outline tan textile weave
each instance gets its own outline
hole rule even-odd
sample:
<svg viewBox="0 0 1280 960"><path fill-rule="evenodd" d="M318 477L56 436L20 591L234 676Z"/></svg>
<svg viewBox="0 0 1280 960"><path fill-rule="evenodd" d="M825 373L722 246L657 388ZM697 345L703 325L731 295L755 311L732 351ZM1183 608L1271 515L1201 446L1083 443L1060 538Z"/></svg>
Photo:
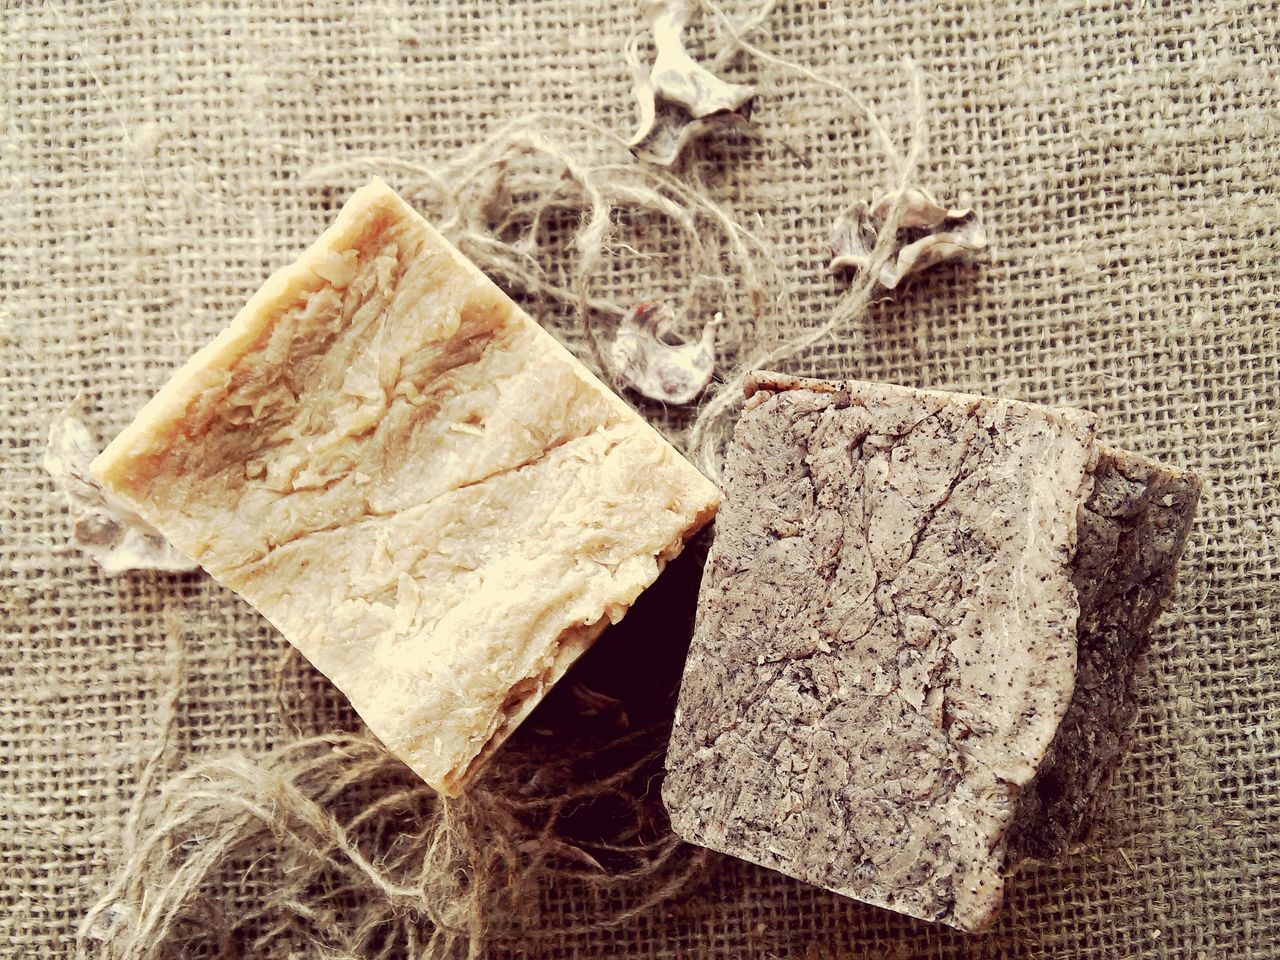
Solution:
<svg viewBox="0 0 1280 960"><path fill-rule="evenodd" d="M983 210L994 243L975 267L946 265L876 306L866 320L790 365L793 373L884 380L1090 408L1103 416L1104 440L1197 472L1207 483L1176 598L1159 627L1133 756L1116 777L1113 808L1096 845L1062 869L1034 868L1010 885L1001 923L980 939L887 914L734 860L715 859L693 895L617 928L545 941L529 955L579 957L1280 958L1280 640L1275 619L1280 595L1280 227L1280 48L1272 6L1236 0L1204 4L784 0L771 18L765 48L843 78L871 99L902 101L901 54L911 54L927 77L931 134L921 182L946 200L968 191ZM321 230L352 181L333 194L300 184L308 169L358 153L423 161L452 155L493 125L531 107L581 112L627 135L635 118L620 50L632 23L631 4L603 0L306 2L285 15L261 3L7 2L0 39L0 596L0 954L59 956L107 878L123 812L153 739L167 611L179 611L190 633L190 678L179 712L179 747L189 755L272 744L288 736L274 703L273 672L285 642L249 608L203 575L105 575L67 543L66 510L40 465L48 419L78 392L87 393L99 435L110 437L192 352L219 330L263 279ZM843 286L825 272L829 225L845 205L888 185L864 128L829 91L740 60L733 76L767 78L748 136L736 132L706 153L715 190L777 246L803 323L829 314ZM321 730L353 723L341 697L318 675L306 673L308 725ZM637 260L609 292L620 301L645 300L652 263ZM545 315L547 326L566 331L569 317Z"/></svg>

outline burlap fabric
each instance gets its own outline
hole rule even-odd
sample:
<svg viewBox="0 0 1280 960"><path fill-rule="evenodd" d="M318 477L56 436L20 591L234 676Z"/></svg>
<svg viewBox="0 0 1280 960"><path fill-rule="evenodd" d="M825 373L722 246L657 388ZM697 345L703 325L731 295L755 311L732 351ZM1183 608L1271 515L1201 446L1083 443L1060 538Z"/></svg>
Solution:
<svg viewBox="0 0 1280 960"><path fill-rule="evenodd" d="M1274 444L1280 370L1280 150L1280 49L1273 8L1238 0L1193 8L1124 2L851 4L783 2L761 44L846 80L869 97L901 96L896 57L909 52L928 76L931 136L922 181L947 199L968 190L985 212L995 243L976 268L946 267L877 306L860 328L833 338L793 368L817 375L847 374L1088 407L1104 415L1106 440L1197 471L1208 483L1177 596L1158 633L1134 752L1118 777L1097 845L1062 869L1036 868L1014 883L996 932L977 939L895 917L735 861L717 859L694 894L620 928L542 944L545 955L608 957L1280 957L1280 686L1275 679L1280 457ZM67 542L65 512L39 461L49 416L83 390L104 436L119 428L182 360L220 328L265 276L318 234L338 199L300 185L305 170L356 153L430 160L470 144L490 125L537 106L582 113L627 132L634 118L619 49L632 23L632 4L585 0L304 3L287 15L262 4L50 3L4 7L0 203L0 437L4 490L0 546L4 644L0 681L0 954L59 955L109 872L120 819L152 737L168 610L188 624L190 681L179 710L178 749L192 753L266 745L284 737L271 682L284 642L245 605L201 575L105 577ZM843 206L886 182L863 128L829 92L741 63L741 75L766 77L754 136L736 135L707 154L717 188L777 246L804 319L828 314L841 288L824 270L828 225ZM312 724L350 724L341 701L321 677L306 675ZM618 300L643 299L649 265L642 263L616 277Z"/></svg>

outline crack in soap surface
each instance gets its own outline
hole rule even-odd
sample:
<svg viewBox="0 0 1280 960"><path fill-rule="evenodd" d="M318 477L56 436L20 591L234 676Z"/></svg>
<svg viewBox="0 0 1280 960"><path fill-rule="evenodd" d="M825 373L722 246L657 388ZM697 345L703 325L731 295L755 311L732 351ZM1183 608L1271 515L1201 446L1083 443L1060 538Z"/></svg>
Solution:
<svg viewBox="0 0 1280 960"><path fill-rule="evenodd" d="M460 482L443 490L432 492L422 500L416 500L391 509L375 510L367 499L358 515L317 528L296 531L283 540L269 543L265 552L225 570L213 563L208 569L217 576L229 577L260 564L278 551L307 539L333 533L370 520L388 520L425 507L460 490L482 485L498 477L535 466L560 448L587 439L620 424L615 420L592 426L587 433L578 436L557 438L538 453L517 463L501 465L482 476Z"/></svg>

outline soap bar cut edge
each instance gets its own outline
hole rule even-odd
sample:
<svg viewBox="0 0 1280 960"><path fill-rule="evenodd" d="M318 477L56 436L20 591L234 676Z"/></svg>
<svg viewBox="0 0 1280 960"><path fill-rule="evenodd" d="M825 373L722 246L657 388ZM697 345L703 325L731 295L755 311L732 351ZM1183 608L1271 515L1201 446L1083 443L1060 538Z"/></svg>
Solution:
<svg viewBox="0 0 1280 960"><path fill-rule="evenodd" d="M1077 551L1071 564L1081 610L1077 628L1077 679L1071 702L1035 778L1024 788L1006 842L1006 866L1012 871L1025 861L1059 862L1087 840L1106 801L1112 778L1129 748L1138 711L1138 681L1143 672L1152 631L1176 585L1179 564L1193 525L1202 483L1194 476L1132 452L1103 447L1095 473L1095 487L1081 512Z"/></svg>

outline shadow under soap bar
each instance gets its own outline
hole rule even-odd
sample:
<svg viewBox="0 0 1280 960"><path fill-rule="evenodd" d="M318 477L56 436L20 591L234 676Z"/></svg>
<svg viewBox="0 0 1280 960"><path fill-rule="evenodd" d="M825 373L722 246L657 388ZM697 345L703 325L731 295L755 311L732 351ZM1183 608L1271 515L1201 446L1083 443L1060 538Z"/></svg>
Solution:
<svg viewBox="0 0 1280 960"><path fill-rule="evenodd" d="M604 628L619 618L717 508L716 488L385 185L377 180L354 194L329 230L297 262L272 276L225 331L186 364L93 464L93 475L218 580L245 598L343 691L374 733L434 788L455 794Z"/></svg>

